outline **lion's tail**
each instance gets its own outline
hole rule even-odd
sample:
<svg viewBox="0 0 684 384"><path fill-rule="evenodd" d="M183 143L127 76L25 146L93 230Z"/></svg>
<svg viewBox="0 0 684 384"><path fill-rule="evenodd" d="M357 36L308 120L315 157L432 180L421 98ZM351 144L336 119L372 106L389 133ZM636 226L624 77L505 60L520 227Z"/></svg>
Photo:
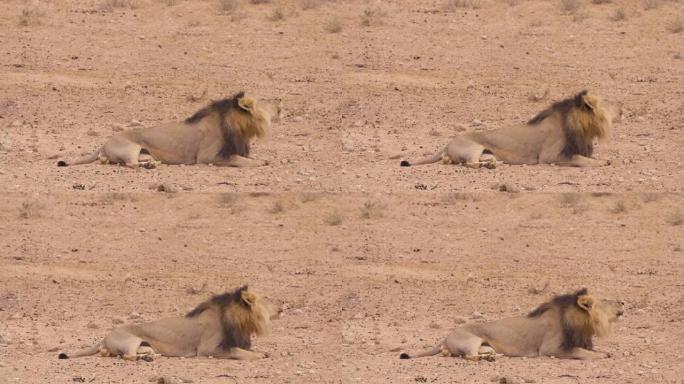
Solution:
<svg viewBox="0 0 684 384"><path fill-rule="evenodd" d="M60 353L59 352L58 358L61 359L66 359L78 357L89 356L96 354L100 351L103 342L99 342L94 345L90 347L72 354L68 354L64 352Z"/></svg>
<svg viewBox="0 0 684 384"><path fill-rule="evenodd" d="M73 165L86 164L91 163L97 160L98 159L102 149L98 149L89 155L87 155L78 159L74 161L69 161L61 160L57 162L57 166L61 166L60 167Z"/></svg>
<svg viewBox="0 0 684 384"><path fill-rule="evenodd" d="M443 340L435 346L416 353L416 354L401 353L400 359L408 359L429 356L433 356L441 353L444 348L445 341Z"/></svg>
<svg viewBox="0 0 684 384"><path fill-rule="evenodd" d="M441 160L442 159L445 152L445 148L430 156L418 161L414 163L412 163L406 160L401 161L400 166L404 167L408 167L410 166L428 164L435 163Z"/></svg>

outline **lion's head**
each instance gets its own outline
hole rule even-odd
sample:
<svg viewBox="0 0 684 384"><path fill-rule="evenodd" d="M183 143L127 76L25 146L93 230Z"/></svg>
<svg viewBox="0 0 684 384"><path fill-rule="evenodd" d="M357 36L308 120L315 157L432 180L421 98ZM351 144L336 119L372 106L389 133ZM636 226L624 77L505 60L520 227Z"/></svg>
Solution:
<svg viewBox="0 0 684 384"><path fill-rule="evenodd" d="M250 96L246 96L244 92L240 92L228 98L212 102L185 120L186 124L195 124L206 119L212 124L217 124L222 134L224 142L219 154L226 158L232 155L248 156L250 149L250 140L255 137L260 138L266 136L271 127L271 113L272 107L267 103L264 108L258 100Z"/></svg>
<svg viewBox="0 0 684 384"><path fill-rule="evenodd" d="M562 348L568 351L578 347L592 350L593 344L592 340L593 336L603 337L610 332L612 323L625 313L623 302L611 300L600 300L589 295L587 289L583 288L571 294L560 295L547 302L540 305L527 315L531 318L538 317L549 311L556 311L560 319L563 336Z"/></svg>
<svg viewBox="0 0 684 384"><path fill-rule="evenodd" d="M186 315L186 317L195 317L207 310L212 309L216 310L219 315L223 334L223 339L221 345L225 348L237 347L242 348L249 348L251 344L251 336L267 334L270 329L270 320L278 317L281 312L281 305L249 290L246 285L233 291L214 296L207 301L200 304Z"/></svg>
<svg viewBox="0 0 684 384"><path fill-rule="evenodd" d="M620 121L622 110L619 104L605 101L599 97L584 90L574 96L555 103L528 121L528 125L536 125L554 115L561 124L566 138L566 144L562 153L570 158L574 155L591 156L593 152L593 140L596 138L600 139L608 136L612 127L613 122Z"/></svg>

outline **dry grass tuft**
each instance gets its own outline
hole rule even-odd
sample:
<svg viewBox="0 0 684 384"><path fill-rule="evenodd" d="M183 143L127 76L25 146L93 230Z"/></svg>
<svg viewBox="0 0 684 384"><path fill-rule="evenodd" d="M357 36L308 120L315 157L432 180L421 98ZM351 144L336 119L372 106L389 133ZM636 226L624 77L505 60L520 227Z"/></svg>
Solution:
<svg viewBox="0 0 684 384"><path fill-rule="evenodd" d="M384 11L377 9L370 8L366 8L361 16L361 25L366 27L380 25L382 24L382 18L386 15Z"/></svg>
<svg viewBox="0 0 684 384"><path fill-rule="evenodd" d="M448 11L454 11L460 8L464 8L477 9L481 8L481 0L447 0L444 8Z"/></svg>
<svg viewBox="0 0 684 384"><path fill-rule="evenodd" d="M341 22L339 18L335 17L334 17L330 19L324 24L324 30L328 32L329 33L337 33L341 32L343 27Z"/></svg>
<svg viewBox="0 0 684 384"><path fill-rule="evenodd" d="M591 0L593 4L607 4L612 2L612 0Z"/></svg>
<svg viewBox="0 0 684 384"><path fill-rule="evenodd" d="M677 226L684 224L684 212L680 211L676 211L668 216L667 221L670 225Z"/></svg>
<svg viewBox="0 0 684 384"><path fill-rule="evenodd" d="M26 6L28 7L23 8L19 16L18 24L21 26L31 26L40 25L42 21L41 20L45 13L39 9L35 7L30 7Z"/></svg>
<svg viewBox="0 0 684 384"><path fill-rule="evenodd" d="M321 193L309 192L304 192L299 195L299 200L303 203L307 203L315 201L319 199L322 195Z"/></svg>
<svg viewBox="0 0 684 384"><path fill-rule="evenodd" d="M318 8L322 3L324 1L320 0L300 0L300 5L303 10L306 10Z"/></svg>
<svg viewBox="0 0 684 384"><path fill-rule="evenodd" d="M239 194L237 193L233 193L227 192L225 193L221 193L218 197L218 202L219 206L224 207L230 207L235 205L239 199Z"/></svg>
<svg viewBox="0 0 684 384"><path fill-rule="evenodd" d="M684 29L684 18L679 17L667 23L667 30L672 33L681 33Z"/></svg>
<svg viewBox="0 0 684 384"><path fill-rule="evenodd" d="M267 18L271 21L281 21L285 19L285 15L284 11L280 8L275 8Z"/></svg>
<svg viewBox="0 0 684 384"><path fill-rule="evenodd" d="M118 8L123 8L136 9L140 7L140 5L137 0L103 0L100 5L100 9L104 11L110 12Z"/></svg>
<svg viewBox="0 0 684 384"><path fill-rule="evenodd" d="M626 14L623 8L618 8L611 14L610 19L613 21L622 21L626 19Z"/></svg>
<svg viewBox="0 0 684 384"><path fill-rule="evenodd" d="M269 207L268 212L272 214L276 214L283 213L285 210L285 204L282 200L277 200Z"/></svg>
<svg viewBox="0 0 684 384"><path fill-rule="evenodd" d="M343 222L343 218L341 214L339 212L335 211L326 215L323 219L323 221L327 224L331 226L335 226L339 225Z"/></svg>
<svg viewBox="0 0 684 384"><path fill-rule="evenodd" d="M567 14L575 14L580 8L581 4L579 0L561 0L560 3L560 8L562 13Z"/></svg>
<svg viewBox="0 0 684 384"><path fill-rule="evenodd" d="M361 217L365 219L380 218L384 216L384 211L387 207L385 205L379 202L371 201L366 201L361 209Z"/></svg>
<svg viewBox="0 0 684 384"><path fill-rule="evenodd" d="M240 1L238 0L218 0L218 7L220 12L227 14L233 14L239 9L240 5Z"/></svg>
<svg viewBox="0 0 684 384"><path fill-rule="evenodd" d="M569 208L577 206L582 200L582 196L580 194L576 193L563 193L560 197L560 206L564 208Z"/></svg>
<svg viewBox="0 0 684 384"><path fill-rule="evenodd" d="M18 216L22 219L28 219L40 216L40 210L42 210L42 206L32 202L26 201L21 204L19 208L19 212Z"/></svg>
<svg viewBox="0 0 684 384"><path fill-rule="evenodd" d="M650 10L657 9L660 5L661 4L660 0L642 0L641 2L644 10Z"/></svg>
<svg viewBox="0 0 684 384"><path fill-rule="evenodd" d="M625 203L623 200L619 200L609 209L611 213L618 214L623 213L627 211L627 208Z"/></svg>

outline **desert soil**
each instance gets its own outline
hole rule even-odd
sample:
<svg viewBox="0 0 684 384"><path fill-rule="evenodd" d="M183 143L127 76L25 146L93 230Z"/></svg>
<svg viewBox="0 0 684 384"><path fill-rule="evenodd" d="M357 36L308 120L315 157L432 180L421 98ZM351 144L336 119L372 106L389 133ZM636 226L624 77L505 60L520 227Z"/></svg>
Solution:
<svg viewBox="0 0 684 384"><path fill-rule="evenodd" d="M162 375L202 383L413 383L488 382L551 383L683 383L684 365L675 341L684 339L684 241L684 162L681 157L684 117L684 41L675 28L684 18L682 1L578 1L579 9L562 13L560 2L536 0L476 1L448 10L444 1L272 1L262 5L243 0L234 12L221 12L216 1L132 0L127 6L104 10L102 1L6 1L0 5L0 383L146 383ZM91 152L117 131L183 119L210 101L241 90L284 100L284 115L267 140L254 143L253 157L270 160L270 166L253 169L161 165L151 170L94 164L57 169L55 161ZM55 359L59 350L71 351L93 343L118 322L137 322L182 315L207 297L244 284L286 303L283 319L275 321L272 334L255 340L255 349L270 352L270 358L255 362L159 358L151 362L127 362L114 358ZM595 155L613 165L592 169L503 165L493 170L441 165L399 168L400 159L415 159L438 150L455 133L521 123L552 102L584 89L623 103L625 115L609 140L598 144ZM428 347L458 324L522 315L551 296L586 286L598 296L625 300L627 313L610 337L597 341L597 348L614 356L600 361L499 358L492 363L439 357L399 361L398 353ZM302 3L320 3L304 10Z"/></svg>

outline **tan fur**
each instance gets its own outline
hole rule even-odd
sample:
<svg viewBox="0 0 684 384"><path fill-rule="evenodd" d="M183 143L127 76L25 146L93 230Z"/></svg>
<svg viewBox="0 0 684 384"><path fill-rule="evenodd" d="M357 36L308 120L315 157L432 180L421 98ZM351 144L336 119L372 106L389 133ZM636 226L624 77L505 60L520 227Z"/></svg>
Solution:
<svg viewBox="0 0 684 384"><path fill-rule="evenodd" d="M541 112L526 124L486 131L467 132L456 137L441 151L434 155L414 163L402 161L401 166L428 164L440 161L449 164L461 164L476 168L483 166L493 168L499 162L514 164L553 164L582 167L608 165L608 161L600 161L592 158L594 139L600 139L608 136L613 123L620 121L622 111L619 104L607 102L596 96L583 91L571 98L555 103L549 108Z"/></svg>
<svg viewBox="0 0 684 384"><path fill-rule="evenodd" d="M609 357L606 353L593 351L592 338L605 336L610 332L612 322L616 321L623 313L623 303L616 301L598 300L588 294L585 288L572 294L557 296L552 300L539 306L525 317L510 318L486 323L468 324L458 328L434 347L414 354L403 353L399 356L403 359L441 354L449 356L462 356L467 359L476 360L483 356L499 353L509 356L527 357L544 356L553 356L561 358L584 359L593 359Z"/></svg>
<svg viewBox="0 0 684 384"><path fill-rule="evenodd" d="M74 161L58 161L59 166L73 165L90 163L98 159L103 163L124 164L130 167L138 167L141 162L141 153L149 155L148 164L156 162L168 164L212 164L221 166L253 167L267 164L267 161L259 161L249 158L250 139L264 137L268 132L272 120L280 117L281 103L279 99L258 100L240 93L230 98L214 102L183 122L173 122L154 127L135 129L119 133L110 138L102 147L90 155Z"/></svg>
<svg viewBox="0 0 684 384"><path fill-rule="evenodd" d="M251 336L269 333L271 319L279 318L281 310L280 304L252 292L246 286L231 292L215 296L199 305L184 317L168 318L142 324L125 325L114 329L100 342L89 348L73 354L59 353L60 359L93 355L99 353L103 356L120 356L128 360L134 360L147 355L159 355L171 357L211 356L216 358L243 359L256 359L268 356L263 353L251 351Z"/></svg>

